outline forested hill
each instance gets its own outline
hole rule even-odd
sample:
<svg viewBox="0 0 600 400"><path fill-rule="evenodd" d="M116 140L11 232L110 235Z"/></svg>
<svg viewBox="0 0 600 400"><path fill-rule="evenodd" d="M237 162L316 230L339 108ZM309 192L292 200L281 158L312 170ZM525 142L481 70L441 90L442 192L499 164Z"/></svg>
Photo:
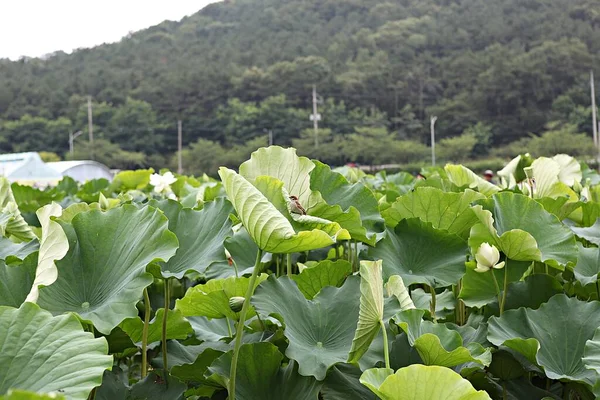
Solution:
<svg viewBox="0 0 600 400"><path fill-rule="evenodd" d="M58 52L44 59L0 60L0 151L47 150L63 155L69 148L64 133L87 127L86 97L93 96L95 134L130 152L143 152L155 160L176 148L176 120L183 120L186 145L203 138L225 147L240 146L272 129L277 144L289 144L311 125L311 86L318 84L324 143L339 143L366 130L380 129L371 136L392 135L395 140L408 139L425 145L430 115L438 116L437 132L440 137L452 137L474 129L493 145L505 144L530 133L541 134L551 121L569 125L572 132L591 132L589 116L589 72L594 64L600 77L600 8L597 0L231 0L209 5L197 13L178 22L169 21L130 35L119 42L77 51L69 55Z"/></svg>

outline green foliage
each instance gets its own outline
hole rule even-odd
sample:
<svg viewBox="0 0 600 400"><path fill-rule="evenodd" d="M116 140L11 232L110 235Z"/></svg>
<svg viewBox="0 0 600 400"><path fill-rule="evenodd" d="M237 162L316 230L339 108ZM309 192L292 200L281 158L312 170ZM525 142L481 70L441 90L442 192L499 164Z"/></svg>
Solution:
<svg viewBox="0 0 600 400"><path fill-rule="evenodd" d="M597 63L600 39L596 6L591 0L554 0L541 6L535 2L508 0L500 4L478 0L455 2L432 0L397 2L339 0L334 2L271 0L257 8L254 0L215 3L179 22L167 21L124 38L121 42L68 53L58 52L43 59L0 60L0 152L51 151L64 158L68 150L68 133L87 130L87 95L92 95L94 138L107 140L128 153L119 153L114 147L98 157L113 168L134 168L149 164L161 169L177 149L177 120L183 121L183 146L193 154L187 156L186 172L216 173L216 167L207 162L197 164L199 148L220 149L200 140L218 143L227 153L272 130L275 145L296 145L301 153L338 166L350 160L367 164L398 162L402 164L425 161L429 117L436 114L439 137L450 140L440 144L441 158L462 162L471 156L500 155L499 148L530 133L540 136L551 121L574 126L573 133L591 132L588 72ZM310 149L301 141L309 137L301 132L311 129L311 85L317 85L323 149ZM533 144L536 156L565 150L574 155L587 155L584 138L580 137ZM238 155L220 163L231 167L240 164ZM523 151L521 145L503 151L513 156ZM75 149L85 146L83 137L75 140ZM364 146L364 153L358 154L355 146ZM393 143L391 137L411 142ZM77 155L89 158L89 149ZM478 140L471 150L472 135ZM387 126L390 132L377 131Z"/></svg>

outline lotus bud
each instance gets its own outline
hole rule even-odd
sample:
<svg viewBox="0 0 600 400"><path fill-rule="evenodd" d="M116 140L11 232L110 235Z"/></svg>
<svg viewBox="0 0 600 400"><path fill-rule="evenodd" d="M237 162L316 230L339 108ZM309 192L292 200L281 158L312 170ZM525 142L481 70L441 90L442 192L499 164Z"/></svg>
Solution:
<svg viewBox="0 0 600 400"><path fill-rule="evenodd" d="M504 261L499 263L500 255L498 250L495 246L485 242L480 245L475 257L477 262L477 266L475 270L477 272L483 273L488 271L492 268L499 269L503 268L505 263Z"/></svg>
<svg viewBox="0 0 600 400"><path fill-rule="evenodd" d="M235 312L239 312L241 311L244 304L245 298L236 296L229 299L229 306L231 310Z"/></svg>
<svg viewBox="0 0 600 400"><path fill-rule="evenodd" d="M574 184L573 185L573 190L578 193L582 193L581 192L583 188L583 187L579 181L575 180Z"/></svg>
<svg viewBox="0 0 600 400"><path fill-rule="evenodd" d="M225 248L225 255L228 262L228 265L231 266L233 265L233 259L229 251Z"/></svg>

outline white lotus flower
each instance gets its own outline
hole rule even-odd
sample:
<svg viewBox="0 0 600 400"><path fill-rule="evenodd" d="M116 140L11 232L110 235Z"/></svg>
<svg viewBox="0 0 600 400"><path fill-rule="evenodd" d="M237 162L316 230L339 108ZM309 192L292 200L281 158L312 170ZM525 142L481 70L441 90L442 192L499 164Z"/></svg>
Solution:
<svg viewBox="0 0 600 400"><path fill-rule="evenodd" d="M170 186L172 184L177 180L171 172L167 172L163 175L157 174L152 174L150 177L150 185L154 186L154 190L158 193L169 192L171 191Z"/></svg>
<svg viewBox="0 0 600 400"><path fill-rule="evenodd" d="M495 246L485 242L480 245L475 257L477 262L477 266L474 271L482 273L489 271L491 268L500 269L504 267L505 263L504 261L499 263L500 255L498 250Z"/></svg>

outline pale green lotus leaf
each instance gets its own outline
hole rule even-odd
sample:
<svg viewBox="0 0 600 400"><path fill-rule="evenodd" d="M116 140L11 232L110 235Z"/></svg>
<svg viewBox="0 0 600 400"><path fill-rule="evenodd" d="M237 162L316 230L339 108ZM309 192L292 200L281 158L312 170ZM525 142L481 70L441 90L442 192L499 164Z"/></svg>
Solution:
<svg viewBox="0 0 600 400"><path fill-rule="evenodd" d="M479 176L469 169L461 165L457 165L447 164L444 169L449 180L458 187L467 187L472 189L476 189L481 193L487 196L489 196L500 191L501 188L487 181Z"/></svg>
<svg viewBox="0 0 600 400"><path fill-rule="evenodd" d="M84 332L78 319L71 314L54 317L48 312L27 301L18 309L0 306L0 366L0 395L5 394L10 389L20 389L33 392L63 394L70 399L85 400L92 389L100 384L104 370L112 368L112 356L107 355L108 347L105 338L94 338L94 334Z"/></svg>
<svg viewBox="0 0 600 400"><path fill-rule="evenodd" d="M383 321L384 304L383 291L382 264L381 260L375 261L362 260L360 263L360 274L361 278L360 289L360 304L359 317L357 327L350 352L348 356L348 362L352 363L356 363L368 349L371 343L377 334Z"/></svg>
<svg viewBox="0 0 600 400"><path fill-rule="evenodd" d="M229 305L229 299L233 297L244 297L250 282L250 278L242 277L231 277L224 279L213 279L204 284L198 285L193 287L188 290L183 298L176 301L176 310L180 310L184 316L204 316L210 318L222 318L227 317L235 320L239 319L239 313L234 312ZM262 274L257 277L255 284L255 288L268 278L268 274ZM245 317L250 318L255 315L254 311L251 307Z"/></svg>
<svg viewBox="0 0 600 400"><path fill-rule="evenodd" d="M450 369L437 366L427 366L415 364L401 369L390 375L376 388L376 394L383 400L491 400L490 396L484 391L476 391L468 380L464 379L458 374ZM361 377L361 382L371 388L376 385L379 379L372 379L372 370L366 370Z"/></svg>
<svg viewBox="0 0 600 400"><path fill-rule="evenodd" d="M385 285L388 297L394 296L398 300L400 308L403 311L408 309L412 309L416 308L414 303L410 296L408 288L405 285L400 275L391 275Z"/></svg>
<svg viewBox="0 0 600 400"><path fill-rule="evenodd" d="M232 203L245 227L250 235L262 250L273 253L279 253L300 252L329 246L334 244L339 240L347 240L351 238L348 232L337 224L332 222L327 225L329 232L336 232L332 235L320 229L296 232L290 220L259 190L243 177L232 170L222 167L219 172L229 199Z"/></svg>
<svg viewBox="0 0 600 400"><path fill-rule="evenodd" d="M289 194L296 196L307 211L309 211L313 204L311 204L310 173L315 167L312 161L305 157L298 157L294 148L284 148L277 146L271 146L266 148L261 148L251 154L251 158L240 165L239 174L251 183L259 176L268 176L273 177L281 181Z"/></svg>
<svg viewBox="0 0 600 400"><path fill-rule="evenodd" d="M300 291L304 294L307 299L312 299L322 289L327 286L334 286L339 287L344 281L346 277L352 273L352 268L349 262L345 260L338 260L334 261L328 260L324 260L309 268L302 270L300 274L290 276L297 284Z"/></svg>
<svg viewBox="0 0 600 400"><path fill-rule="evenodd" d="M35 275L35 279L32 285L31 290L25 301L36 302L39 297L39 286L48 286L54 283L58 277L58 273L55 262L64 258L69 249L69 243L66 235L59 223L53 220L52 217L58 217L62 215L62 208L56 203L52 203L41 208L36 213L41 225L42 234L41 236L37 267Z"/></svg>
<svg viewBox="0 0 600 400"><path fill-rule="evenodd" d="M569 160L570 156L554 158L541 157L535 160L530 167L524 169L530 179L534 179L535 183L534 190L534 198L541 198L546 197L555 198L562 196L567 196L571 202L575 202L580 198L569 186L581 180L581 172L579 164L573 159ZM575 161L576 167L571 163ZM579 173L577 173L577 167L579 167Z"/></svg>
<svg viewBox="0 0 600 400"><path fill-rule="evenodd" d="M11 236L21 241L29 241L36 238L36 236L31 228L24 219L21 214L11 188L10 182L4 177L0 177L0 235L7 237Z"/></svg>

